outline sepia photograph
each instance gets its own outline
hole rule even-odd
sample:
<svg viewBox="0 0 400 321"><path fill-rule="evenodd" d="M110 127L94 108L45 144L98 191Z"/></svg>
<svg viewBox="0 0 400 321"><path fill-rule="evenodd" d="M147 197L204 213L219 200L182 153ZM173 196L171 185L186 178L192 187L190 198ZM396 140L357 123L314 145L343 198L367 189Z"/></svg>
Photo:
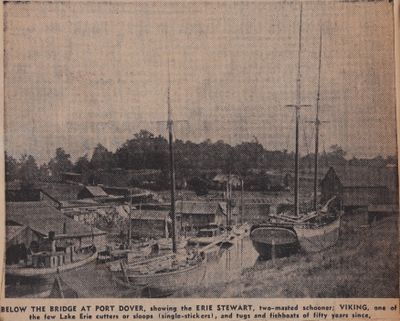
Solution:
<svg viewBox="0 0 400 321"><path fill-rule="evenodd" d="M394 5L392 1L333 0L329 1L115 1L4 1L4 116L5 226L3 283L6 298L394 298L399 296L398 167L396 113Z"/></svg>

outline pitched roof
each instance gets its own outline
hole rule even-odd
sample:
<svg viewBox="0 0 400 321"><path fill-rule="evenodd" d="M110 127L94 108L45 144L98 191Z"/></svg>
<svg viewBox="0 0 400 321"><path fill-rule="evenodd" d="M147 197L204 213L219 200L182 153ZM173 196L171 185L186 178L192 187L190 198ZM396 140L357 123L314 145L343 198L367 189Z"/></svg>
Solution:
<svg viewBox="0 0 400 321"><path fill-rule="evenodd" d="M99 186L86 186L85 189L89 191L93 197L106 197L109 195Z"/></svg>
<svg viewBox="0 0 400 321"><path fill-rule="evenodd" d="M7 225L6 228L6 240L7 242L11 240L19 234L24 230L28 227L27 226L13 225Z"/></svg>
<svg viewBox="0 0 400 321"><path fill-rule="evenodd" d="M389 171L385 168L372 167L360 166L335 166L332 167L339 178L343 186L352 187L377 187L388 186L389 180Z"/></svg>
<svg viewBox="0 0 400 321"><path fill-rule="evenodd" d="M48 235L49 231L54 231L57 236L63 234L64 221L66 224L67 232L67 236L84 236L105 234L105 232L93 227L93 232L91 227L82 223L77 222L70 218L64 215L58 210L44 202L6 202L6 220L12 221L22 225L28 226L33 230L43 235Z"/></svg>
<svg viewBox="0 0 400 321"><path fill-rule="evenodd" d="M176 204L176 212L180 214L216 214L218 208L221 208L223 210L225 206L226 208L225 202L211 202L203 201L205 202L193 201L177 201Z"/></svg>

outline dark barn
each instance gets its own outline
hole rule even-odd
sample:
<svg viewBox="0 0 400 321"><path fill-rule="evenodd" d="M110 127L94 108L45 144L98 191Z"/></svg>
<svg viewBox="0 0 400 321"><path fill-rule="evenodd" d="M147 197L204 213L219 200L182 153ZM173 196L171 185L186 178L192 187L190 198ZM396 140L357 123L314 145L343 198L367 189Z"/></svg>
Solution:
<svg viewBox="0 0 400 321"><path fill-rule="evenodd" d="M330 167L324 178L320 182L321 190L321 196L322 202L326 201L335 195L341 197L344 207L348 209L359 208L361 207L366 208L372 204L391 204L396 202L397 184L395 180L396 172L386 167L381 168L354 166L347 166L343 167Z"/></svg>

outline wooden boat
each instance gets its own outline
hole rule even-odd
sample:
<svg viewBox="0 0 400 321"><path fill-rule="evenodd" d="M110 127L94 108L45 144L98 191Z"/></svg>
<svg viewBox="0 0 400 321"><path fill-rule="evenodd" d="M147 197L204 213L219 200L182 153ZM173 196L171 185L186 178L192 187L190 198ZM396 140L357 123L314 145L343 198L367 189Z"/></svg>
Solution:
<svg viewBox="0 0 400 321"><path fill-rule="evenodd" d="M272 216L277 221L273 224L258 226L254 226L250 234L255 249L262 255L268 256L271 251L274 258L274 252L289 253L297 248L298 243L304 251L311 252L320 251L334 245L337 241L339 237L341 214L341 205L334 202L335 197L329 200L322 209L318 209L317 200L318 178L318 159L319 127L322 123L319 118L320 84L322 40L322 31L320 35L318 82L315 127L316 134L314 160L314 210L303 214L300 213L299 204L299 130L300 108L310 105L301 105L300 90L301 73L300 68L301 50L302 6L300 12L299 39L297 86L296 104L286 106L288 107L294 107L296 114L295 174L294 197L294 215L282 214Z"/></svg>
<svg viewBox="0 0 400 321"><path fill-rule="evenodd" d="M17 265L10 265L6 266L6 275L14 277L26 277L30 278L35 277L46 277L50 275L54 275L59 272L62 272L77 268L87 264L97 259L97 252L95 251L85 258L78 261L58 266L52 267L36 268L38 267L25 267Z"/></svg>
<svg viewBox="0 0 400 321"><path fill-rule="evenodd" d="M303 250L307 252L318 252L335 245L339 238L340 224L342 218L339 217L328 223L324 224L312 223L307 223L303 225L294 226L295 231L300 245Z"/></svg>
<svg viewBox="0 0 400 321"><path fill-rule="evenodd" d="M179 246L176 228L175 197L175 176L173 127L172 112L170 104L170 94L169 67L168 65L168 88L167 92L168 114L168 119L167 123L169 138L169 150L170 162L171 213L170 213L172 224L171 239L167 244L166 249L172 249L172 255L160 256L139 262L128 264L121 261L119 270L113 272L122 279L127 286L142 287L149 289L155 289L168 292L172 292L185 287L195 287L200 285L203 281L205 273L204 255L187 255L187 253L180 255L178 253ZM157 244L162 247L162 241Z"/></svg>
<svg viewBox="0 0 400 321"><path fill-rule="evenodd" d="M256 250L262 258L280 257L287 256L294 253L298 251L298 241L296 233L292 227L288 225L273 223L267 224L263 224L255 225L251 228L250 235L253 245Z"/></svg>
<svg viewBox="0 0 400 321"><path fill-rule="evenodd" d="M143 287L165 292L173 292L183 288L184 287L195 287L201 285L204 279L206 270L204 255L193 256L190 260L186 257L179 257L175 255L168 255L170 256L158 257L145 262L141 262L134 264L127 264L121 263L121 268L118 274L120 279L124 280L126 285L137 287Z"/></svg>
<svg viewBox="0 0 400 321"><path fill-rule="evenodd" d="M341 219L343 214L337 201L338 201L336 197L329 199L323 208L309 214L310 218L294 225L294 229L296 232L301 248L307 252L318 252L335 245L338 240L340 235Z"/></svg>

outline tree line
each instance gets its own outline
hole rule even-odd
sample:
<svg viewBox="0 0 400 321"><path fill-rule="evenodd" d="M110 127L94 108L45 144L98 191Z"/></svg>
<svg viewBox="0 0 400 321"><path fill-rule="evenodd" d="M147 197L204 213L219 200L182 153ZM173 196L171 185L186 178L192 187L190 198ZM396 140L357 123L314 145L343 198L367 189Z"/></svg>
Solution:
<svg viewBox="0 0 400 321"><path fill-rule="evenodd" d="M117 169L122 170L145 170L152 169L161 171L161 179L168 180L169 159L168 154L168 141L162 136L157 136L146 130L142 130L117 148L115 152L110 151L100 143L96 146L91 155L85 154L73 162L70 155L61 147L57 148L54 156L49 162L38 165L33 155L24 154L17 159L6 153L5 157L6 181L19 180L27 184L50 177L60 179L63 173L68 172L78 173L87 177L98 172L109 172ZM273 170L279 170L292 169L294 165L294 153L286 150L280 151L269 151L255 137L252 141L242 143L232 146L221 140L214 142L207 140L199 143L195 143L190 141L176 140L174 144L177 174L178 178L184 176L201 176L201 171L214 170L218 169L224 173L235 173L244 177L250 175L254 169ZM379 156L367 160L354 158L347 160L345 151L339 145L332 145L328 150L319 155L319 161L323 166L342 165L347 164L373 166L384 166L389 163L396 163L396 158L392 156L385 157ZM300 167L304 170L312 170L314 154L308 154L300 158Z"/></svg>

